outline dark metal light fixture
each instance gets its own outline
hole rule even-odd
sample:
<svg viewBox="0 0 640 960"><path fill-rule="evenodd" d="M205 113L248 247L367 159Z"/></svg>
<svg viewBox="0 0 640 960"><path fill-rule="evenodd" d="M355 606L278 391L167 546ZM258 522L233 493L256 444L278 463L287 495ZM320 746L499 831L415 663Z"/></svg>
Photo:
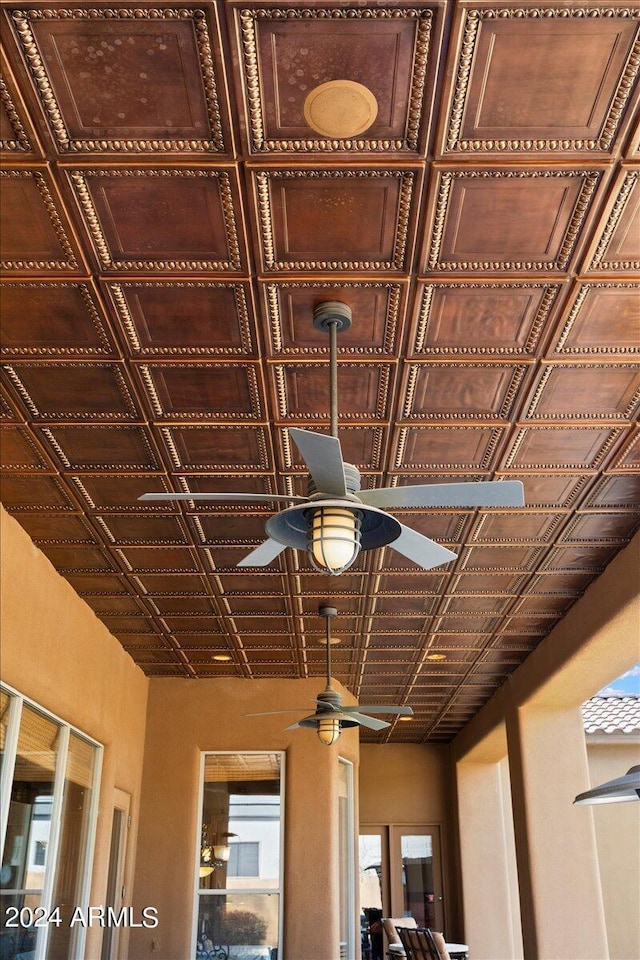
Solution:
<svg viewBox="0 0 640 960"><path fill-rule="evenodd" d="M597 804L640 800L640 765L634 765L628 771L626 775L606 782L590 790L576 796L573 804Z"/></svg>

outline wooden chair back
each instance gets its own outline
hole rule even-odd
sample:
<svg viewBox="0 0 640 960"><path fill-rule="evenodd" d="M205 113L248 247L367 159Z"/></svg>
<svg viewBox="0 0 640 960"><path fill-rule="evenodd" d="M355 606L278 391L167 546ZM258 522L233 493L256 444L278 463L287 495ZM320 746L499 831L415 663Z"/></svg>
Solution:
<svg viewBox="0 0 640 960"><path fill-rule="evenodd" d="M400 927L396 927L398 933L406 955L407 960L441 960L441 956L435 943L430 929L426 928L422 928L412 929Z"/></svg>

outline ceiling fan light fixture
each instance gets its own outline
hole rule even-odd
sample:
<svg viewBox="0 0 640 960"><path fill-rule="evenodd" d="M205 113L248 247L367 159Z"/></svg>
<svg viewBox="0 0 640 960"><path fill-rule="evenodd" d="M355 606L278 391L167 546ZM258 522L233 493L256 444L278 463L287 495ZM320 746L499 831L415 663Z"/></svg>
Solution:
<svg viewBox="0 0 640 960"><path fill-rule="evenodd" d="M330 746L338 740L341 732L341 725L340 720L330 717L325 718L321 717L318 721L317 726L317 735L320 741L325 745Z"/></svg>
<svg viewBox="0 0 640 960"><path fill-rule="evenodd" d="M317 571L331 575L339 575L354 563L360 551L361 543L361 516L359 511L339 506L330 506L314 509L311 513L308 530L308 551L312 565Z"/></svg>

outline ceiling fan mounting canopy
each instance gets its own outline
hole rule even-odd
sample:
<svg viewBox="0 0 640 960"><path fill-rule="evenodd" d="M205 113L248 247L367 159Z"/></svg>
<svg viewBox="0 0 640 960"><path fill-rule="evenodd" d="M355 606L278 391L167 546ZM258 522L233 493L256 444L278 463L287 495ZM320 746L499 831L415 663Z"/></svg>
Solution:
<svg viewBox="0 0 640 960"><path fill-rule="evenodd" d="M339 301L325 301L315 306L313 313L313 323L316 328L324 332L331 332L332 325L337 332L341 332L350 328L352 324L352 312L349 306Z"/></svg>
<svg viewBox="0 0 640 960"><path fill-rule="evenodd" d="M271 564L285 548L305 550L314 569L329 575L338 575L350 568L361 552L388 545L425 570L451 562L457 554L404 525L387 513L388 509L411 507L467 508L523 506L523 484L519 481L492 481L413 485L360 490L360 474L357 467L344 461L338 434L337 369L337 332L351 328L351 307L338 301L328 301L315 305L312 322L316 328L329 333L330 347L330 413L331 431L329 435L294 427L287 428L290 435L310 473L307 496L233 493L205 494L180 493L144 494L140 500L201 502L242 500L252 502L287 501L291 505L268 519L266 525L267 539L239 562L238 567L260 567Z"/></svg>

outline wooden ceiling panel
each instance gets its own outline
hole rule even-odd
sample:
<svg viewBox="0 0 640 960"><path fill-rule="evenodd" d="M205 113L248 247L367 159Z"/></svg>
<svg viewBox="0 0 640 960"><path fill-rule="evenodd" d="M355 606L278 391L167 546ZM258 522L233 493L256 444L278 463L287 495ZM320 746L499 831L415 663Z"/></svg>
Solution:
<svg viewBox="0 0 640 960"><path fill-rule="evenodd" d="M587 505L595 507L601 506L606 507L631 509L640 507L640 476L635 475L627 476L606 476L599 482L589 498Z"/></svg>
<svg viewBox="0 0 640 960"><path fill-rule="evenodd" d="M618 273L625 270L638 271L640 265L640 168L631 169L625 168L620 171L614 193L602 218L597 242L591 253L587 258L588 270L593 271Z"/></svg>
<svg viewBox="0 0 640 960"><path fill-rule="evenodd" d="M152 596L198 596L206 594L206 586L202 577L188 574L182 575L136 575L130 579L139 593Z"/></svg>
<svg viewBox="0 0 640 960"><path fill-rule="evenodd" d="M341 447L345 461L355 465L361 471L374 470L380 470L382 462L382 450L384 446L386 433L383 428L364 425L355 427L347 425L340 427L340 437ZM288 431L284 430L278 432L282 451L282 460L286 469L300 468L305 470L305 481L307 476L306 469L297 449L290 439ZM326 396L322 395L322 411L323 419L327 419L328 411ZM306 493L306 481L300 484L300 493ZM354 378L352 378L352 389L357 389ZM305 423L303 428L307 429L311 424Z"/></svg>
<svg viewBox="0 0 640 960"><path fill-rule="evenodd" d="M624 0L602 9L584 0L542 9L531 2L464 0L384 3L218 0L201 11L160 2L99 7L46 1L4 10L0 92L3 293L0 310L4 357L0 402L3 503L145 672L151 677L321 678L324 669L322 603L336 605L334 675L357 697L409 703L417 717L362 736L368 742L447 742L467 723L632 537L640 524L639 331L640 11ZM390 546L363 552L339 578L316 573L304 551L286 550L264 567L236 567L266 537L265 522L283 506L278 500L140 502L143 492L306 495L309 473L289 430L293 425L326 434L330 425L328 337L313 325L313 308L325 301L346 302L353 324L338 334L338 425L344 459L361 470L361 489L498 480L522 480L526 508L393 510L402 524L454 551L457 559L426 572ZM320 86L347 80L347 99L322 102ZM360 106L378 104L363 126L353 97L365 87ZM351 132L312 129L312 123L348 123Z"/></svg>
<svg viewBox="0 0 640 960"><path fill-rule="evenodd" d="M431 283L422 281L417 284L416 312L409 354L415 357L434 355L456 356L471 355L532 356L548 323L561 289L560 283L506 282Z"/></svg>
<svg viewBox="0 0 640 960"><path fill-rule="evenodd" d="M29 534L33 541L37 543L79 544L96 543L97 537L90 527L79 516L36 514L20 516L20 523Z"/></svg>
<svg viewBox="0 0 640 960"><path fill-rule="evenodd" d="M212 35L204 11L184 10L179 17L171 7L139 8L120 6L110 10L76 8L62 11L55 7L13 11L11 16L15 34L39 96L58 153L103 152L222 152L229 151L228 130L224 136L217 76L212 64Z"/></svg>
<svg viewBox="0 0 640 960"><path fill-rule="evenodd" d="M527 367L521 364L438 363L406 364L402 392L405 397L402 413L405 420L494 420L498 419L507 420L525 380Z"/></svg>
<svg viewBox="0 0 640 960"><path fill-rule="evenodd" d="M0 461L3 471L24 473L48 471L52 470L51 466L47 461L32 435L25 426L3 426L0 432Z"/></svg>
<svg viewBox="0 0 640 960"><path fill-rule="evenodd" d="M115 568L105 551L96 546L92 547L77 544L65 545L41 543L40 548L59 571L83 573L113 573Z"/></svg>
<svg viewBox="0 0 640 960"><path fill-rule="evenodd" d="M82 267L77 245L74 240L56 188L47 169L43 168L12 169L6 168L0 171L0 183L2 191L2 202L0 206L0 267L7 273L46 273L61 274L79 271Z"/></svg>
<svg viewBox="0 0 640 960"><path fill-rule="evenodd" d="M338 346L340 353L377 356L393 355L396 351L399 326L402 320L406 295L406 284L401 282L378 283L342 281L338 279L334 282L283 281L277 283L265 282L260 285L265 307L269 320L269 334L270 354L275 357L280 355L303 356L310 354L327 355L327 335L313 326L312 320L314 307L321 302L336 300L346 303L359 322L341 333Z"/></svg>
<svg viewBox="0 0 640 960"><path fill-rule="evenodd" d="M129 512L133 513L160 512L167 513L176 512L178 508L170 504L139 502L137 498L146 492L162 493L167 491L167 486L161 477L150 475L88 475L76 476L71 473L66 476L71 486L82 498L86 505L86 509L103 513L113 512L120 513Z"/></svg>
<svg viewBox="0 0 640 960"><path fill-rule="evenodd" d="M534 387L532 399L525 414L525 419L576 419L606 421L630 420L636 410L640 394L640 365L622 364L609 367L602 364L580 364L564 365L544 366Z"/></svg>
<svg viewBox="0 0 640 960"><path fill-rule="evenodd" d="M162 430L162 435L175 469L195 472L212 471L235 473L242 471L268 471L270 464L270 457L268 448L266 431L261 427L239 426L206 426L195 425L166 428Z"/></svg>
<svg viewBox="0 0 640 960"><path fill-rule="evenodd" d="M111 426L57 425L51 428L41 428L40 436L68 470L83 472L154 471L158 466L148 434L142 426Z"/></svg>
<svg viewBox="0 0 640 960"><path fill-rule="evenodd" d="M283 420L329 421L330 413L326 364L300 362L295 364L276 365L271 368L274 380L274 389L278 398L278 413ZM340 415L345 422L357 420L367 422L389 419L389 398L394 382L393 374L394 369L390 364L376 363L360 364L345 362L339 365L338 376L338 387L342 405Z"/></svg>
<svg viewBox="0 0 640 960"><path fill-rule="evenodd" d="M607 454L621 435L621 431L602 426L595 427L585 426L552 426L548 427L523 427L517 431L510 447L505 456L504 465L509 468L539 470L550 468L576 470L595 468L601 465Z"/></svg>
<svg viewBox="0 0 640 960"><path fill-rule="evenodd" d="M259 371L254 365L230 364L210 361L206 364L194 364L174 363L165 365L156 363L140 365L138 369L149 396L149 402L158 420L204 420L211 419L233 421L263 420L263 405L259 383Z"/></svg>
<svg viewBox="0 0 640 960"><path fill-rule="evenodd" d="M550 551L541 568L550 571L561 570L577 570L598 573L602 571L618 550L614 546L594 546L590 544L571 547L557 547Z"/></svg>
<svg viewBox="0 0 640 960"><path fill-rule="evenodd" d="M66 579L81 597L105 595L113 596L129 594L126 583L123 577L115 575L108 576L101 574L67 574Z"/></svg>
<svg viewBox="0 0 640 960"><path fill-rule="evenodd" d="M243 228L240 217L237 181L232 168L140 167L111 167L69 170L68 176L101 267L106 271L185 271L238 272L245 262L242 247Z"/></svg>
<svg viewBox="0 0 640 960"><path fill-rule="evenodd" d="M205 596L190 596L155 596L148 601L151 608L161 617L183 614L197 616L201 615L210 616L217 613L209 597Z"/></svg>
<svg viewBox="0 0 640 960"><path fill-rule="evenodd" d="M244 544L258 544L266 538L264 527L265 523L265 515L246 513L239 515L225 514L208 514L197 518L197 530L203 544L213 544L218 543L224 545L240 542Z"/></svg>
<svg viewBox="0 0 640 960"><path fill-rule="evenodd" d="M0 152L4 154L9 158L13 156L23 159L35 159L41 155L38 141L28 116L28 111L23 103L21 94L15 81L3 49L0 53Z"/></svg>
<svg viewBox="0 0 640 960"><path fill-rule="evenodd" d="M480 271L523 272L565 272L570 264L580 232L602 176L599 170L518 167L508 168L465 168L441 168L437 170L433 212L423 258L423 272L442 271L476 273Z"/></svg>
<svg viewBox="0 0 640 960"><path fill-rule="evenodd" d="M33 511L38 512L68 510L73 512L76 508L74 502L69 496L61 481L56 476L30 476L26 475L16 476L7 475L3 477L0 483L1 502L12 512Z"/></svg>
<svg viewBox="0 0 640 960"><path fill-rule="evenodd" d="M60 364L50 361L45 363L33 362L22 362L3 366L3 373L26 405L32 418L39 421L129 421L141 419L122 368L117 364L69 362Z"/></svg>
<svg viewBox="0 0 640 960"><path fill-rule="evenodd" d="M104 517L96 517L96 521L104 531L110 543L120 545L168 544L166 545L185 544L189 542L185 531L178 518L166 516L137 516L133 514L121 515L112 514Z"/></svg>
<svg viewBox="0 0 640 960"><path fill-rule="evenodd" d="M116 312L133 357L216 355L254 357L258 351L251 302L251 291L247 283L154 281L138 282L109 282L108 289Z"/></svg>
<svg viewBox="0 0 640 960"><path fill-rule="evenodd" d="M629 4L612 10L591 9L587 17L583 7L577 5L572 9L546 8L542 17L538 8L499 4L499 10L477 4L463 5L457 20L457 58L448 124L442 150L446 153L468 154L478 152L505 154L576 152L587 156L611 151L622 122L638 67L636 58L629 59L637 32Z"/></svg>
<svg viewBox="0 0 640 960"><path fill-rule="evenodd" d="M529 507L546 508L552 510L571 507L590 484L592 478L587 474L573 473L564 472L539 474L531 473L498 473L497 476L507 480L518 480L523 483L525 504Z"/></svg>
<svg viewBox="0 0 640 960"><path fill-rule="evenodd" d="M638 517L632 514L607 512L577 513L575 518L564 532L559 542L566 541L620 543L625 543L630 540L638 526Z"/></svg>
<svg viewBox="0 0 640 960"><path fill-rule="evenodd" d="M488 511L482 513L476 522L470 536L470 542L489 543L499 543L503 541L510 543L520 542L537 543L544 543L549 542L551 538L563 521L564 515L559 513L553 514L527 510L526 512Z"/></svg>
<svg viewBox="0 0 640 960"><path fill-rule="evenodd" d="M362 270L406 272L412 247L410 242L415 216L415 198L419 193L420 169L354 167L343 169L253 169L263 271L268 272ZM352 225L357 219L359 229L353 232Z"/></svg>
<svg viewBox="0 0 640 960"><path fill-rule="evenodd" d="M640 296L640 285L636 282L614 280L578 283L568 304L566 316L560 326L558 336L553 348L553 353L561 355L586 355L598 357L603 354L618 355L637 354L640 350L638 307Z"/></svg>
<svg viewBox="0 0 640 960"><path fill-rule="evenodd" d="M284 12L280 6L264 3L250 7L235 3L237 42L242 52L242 78L248 111L249 149L255 153L334 151L386 151L415 153L423 148L434 70L437 61L438 3L422 8L401 4L349 8L329 2L320 9L299 5ZM345 111L340 102L321 112L329 126L321 132L310 129L305 119L305 100L318 86L337 79L348 79L367 88L376 100L376 118L361 132L336 137Z"/></svg>
<svg viewBox="0 0 640 960"><path fill-rule="evenodd" d="M397 432L395 443L394 464L395 469L408 471L466 471L470 469L487 470L492 465L496 448L504 437L504 428L488 426L481 427L465 426L430 426L404 427Z"/></svg>
<svg viewBox="0 0 640 960"><path fill-rule="evenodd" d="M0 321L4 356L49 356L114 357L115 349L98 302L90 284L83 282L41 282L5 282L0 289L3 305ZM25 315L29 315L29 324L25 324Z"/></svg>

